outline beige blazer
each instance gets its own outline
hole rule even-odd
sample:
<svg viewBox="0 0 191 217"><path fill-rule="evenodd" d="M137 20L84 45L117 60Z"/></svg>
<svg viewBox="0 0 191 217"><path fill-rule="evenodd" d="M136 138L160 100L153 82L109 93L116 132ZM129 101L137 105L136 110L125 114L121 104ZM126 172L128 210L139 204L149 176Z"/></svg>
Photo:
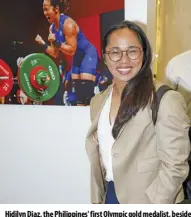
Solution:
<svg viewBox="0 0 191 217"><path fill-rule="evenodd" d="M116 194L118 199L121 204L139 204L162 203L166 204L182 202L184 196L182 186L183 182L187 176L189 168L187 160L190 152L190 144L188 136L189 120L186 114L186 108L185 101L179 92L169 90L162 98L158 114L158 118L155 127L153 126L151 110L149 106L142 110L126 124L122 128L112 147L112 165ZM99 117L105 102L113 86L109 86L107 90L98 94L92 99L90 107L92 125L89 130L86 141L86 148L91 166L91 203L105 203L105 197L107 185L105 181L105 170L101 162L99 150L99 142L97 138L97 129ZM161 85L156 83L156 89Z"/></svg>

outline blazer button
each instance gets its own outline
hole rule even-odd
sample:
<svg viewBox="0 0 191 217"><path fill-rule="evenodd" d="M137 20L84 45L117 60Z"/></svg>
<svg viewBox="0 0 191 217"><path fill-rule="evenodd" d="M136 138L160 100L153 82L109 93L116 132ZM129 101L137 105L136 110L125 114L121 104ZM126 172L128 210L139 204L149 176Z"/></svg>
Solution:
<svg viewBox="0 0 191 217"><path fill-rule="evenodd" d="M120 154L117 153L113 154L114 159L115 158L118 158L120 156L118 155Z"/></svg>

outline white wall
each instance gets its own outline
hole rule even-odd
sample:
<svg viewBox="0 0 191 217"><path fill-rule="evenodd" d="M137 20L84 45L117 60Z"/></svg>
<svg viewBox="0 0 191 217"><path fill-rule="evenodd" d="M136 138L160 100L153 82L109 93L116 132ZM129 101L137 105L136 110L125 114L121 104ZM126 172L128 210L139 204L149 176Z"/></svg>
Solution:
<svg viewBox="0 0 191 217"><path fill-rule="evenodd" d="M125 0L125 19L132 21L135 21L140 22L144 24L147 24L147 1L149 0Z"/></svg>
<svg viewBox="0 0 191 217"><path fill-rule="evenodd" d="M156 6L157 0L125 0L125 19L136 22L145 32L146 33L154 52L155 46L155 37L156 30L155 32L156 24Z"/></svg>
<svg viewBox="0 0 191 217"><path fill-rule="evenodd" d="M0 194L0 203L77 203L90 203L90 197L89 162L86 155L85 144L85 137L90 124L89 115L89 107L72 107L46 106L19 106L1 105L0 108Z"/></svg>

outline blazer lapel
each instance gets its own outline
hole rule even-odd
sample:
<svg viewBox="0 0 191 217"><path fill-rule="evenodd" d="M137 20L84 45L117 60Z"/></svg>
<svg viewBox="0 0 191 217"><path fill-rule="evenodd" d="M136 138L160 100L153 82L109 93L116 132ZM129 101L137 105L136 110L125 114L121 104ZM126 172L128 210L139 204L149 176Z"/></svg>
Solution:
<svg viewBox="0 0 191 217"><path fill-rule="evenodd" d="M113 85L110 85L99 97L99 101L96 102L98 103L94 104L95 108L94 108L96 112L96 115L93 120L92 124L89 130L88 135L89 135L97 130L99 118L101 114L101 112L109 95L111 93Z"/></svg>

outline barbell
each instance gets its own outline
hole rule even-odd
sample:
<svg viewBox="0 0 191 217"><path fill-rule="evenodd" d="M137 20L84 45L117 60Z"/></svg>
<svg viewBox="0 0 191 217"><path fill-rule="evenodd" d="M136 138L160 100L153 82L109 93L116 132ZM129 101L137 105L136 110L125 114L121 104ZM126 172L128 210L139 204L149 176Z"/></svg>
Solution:
<svg viewBox="0 0 191 217"><path fill-rule="evenodd" d="M50 99L55 95L58 90L60 83L60 74L56 65L52 59L46 55L38 53L34 53L27 56L19 63L17 74L17 78L13 78L13 74L8 64L4 61L0 59L0 97L4 97L8 95L11 91L13 87L14 80L18 80L19 85L21 89L28 98L34 101L41 102L46 101Z"/></svg>

